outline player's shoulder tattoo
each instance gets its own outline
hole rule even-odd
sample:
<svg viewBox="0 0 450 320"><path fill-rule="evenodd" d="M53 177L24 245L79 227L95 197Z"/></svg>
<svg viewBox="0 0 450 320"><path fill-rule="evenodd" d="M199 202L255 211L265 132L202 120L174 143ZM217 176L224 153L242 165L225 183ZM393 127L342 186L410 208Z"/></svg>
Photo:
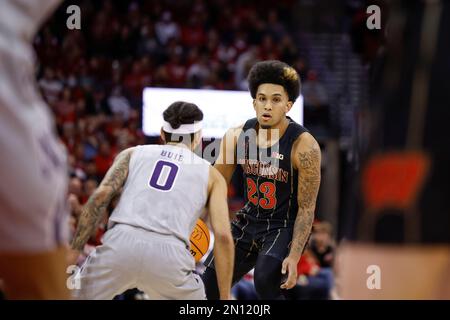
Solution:
<svg viewBox="0 0 450 320"><path fill-rule="evenodd" d="M300 169L307 170L317 170L320 165L320 159L321 153L320 148L317 143L312 145L310 149L306 150L300 150L297 154L299 159L299 163Z"/></svg>
<svg viewBox="0 0 450 320"><path fill-rule="evenodd" d="M299 205L304 208L310 207L315 205L317 195L320 184L321 176L320 165L321 167L321 154L320 147L315 139L311 136L302 141L303 145L298 147L296 155L298 160L299 180L298 179L299 191L298 195L299 199Z"/></svg>
<svg viewBox="0 0 450 320"><path fill-rule="evenodd" d="M123 151L117 155L112 166L105 177L103 185L111 187L115 192L122 187L123 183L126 178L128 174L129 164L133 150L133 148L130 148Z"/></svg>

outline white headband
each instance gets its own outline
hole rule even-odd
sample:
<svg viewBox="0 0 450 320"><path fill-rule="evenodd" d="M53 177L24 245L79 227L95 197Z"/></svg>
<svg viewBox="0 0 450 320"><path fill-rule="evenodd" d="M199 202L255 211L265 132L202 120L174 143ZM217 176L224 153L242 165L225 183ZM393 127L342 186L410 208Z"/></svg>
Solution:
<svg viewBox="0 0 450 320"><path fill-rule="evenodd" d="M162 129L166 132L168 133L181 134L189 134L194 133L202 129L202 125L203 123L202 121L198 121L192 124L184 124L180 125L180 127L176 129L173 129L169 123L165 121L164 121Z"/></svg>

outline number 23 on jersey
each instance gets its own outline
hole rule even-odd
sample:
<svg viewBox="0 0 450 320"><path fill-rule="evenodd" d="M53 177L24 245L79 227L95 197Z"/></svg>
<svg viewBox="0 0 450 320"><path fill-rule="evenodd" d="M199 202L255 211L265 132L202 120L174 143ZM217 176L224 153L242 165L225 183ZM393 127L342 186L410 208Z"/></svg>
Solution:
<svg viewBox="0 0 450 320"><path fill-rule="evenodd" d="M272 182L266 181L259 185L259 192L256 184L253 179L247 177L247 194L249 201L256 206L260 205L259 206L264 209L273 209L276 205L277 202L276 197L276 185Z"/></svg>

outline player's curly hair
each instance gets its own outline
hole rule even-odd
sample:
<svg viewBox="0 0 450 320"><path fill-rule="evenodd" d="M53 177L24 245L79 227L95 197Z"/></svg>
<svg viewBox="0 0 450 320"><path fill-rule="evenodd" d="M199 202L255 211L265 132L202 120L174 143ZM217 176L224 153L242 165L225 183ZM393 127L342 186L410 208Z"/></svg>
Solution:
<svg viewBox="0 0 450 320"><path fill-rule="evenodd" d="M276 60L269 60L255 63L249 72L248 77L249 88L252 98L255 99L259 85L266 83L282 85L287 93L290 101L295 102L300 93L300 77L295 69L283 62Z"/></svg>
<svg viewBox="0 0 450 320"><path fill-rule="evenodd" d="M203 119L203 113L196 104L180 101L178 101L171 104L163 113L163 117L165 121L170 123L171 127L175 129L179 128L183 124L190 124L194 123Z"/></svg>

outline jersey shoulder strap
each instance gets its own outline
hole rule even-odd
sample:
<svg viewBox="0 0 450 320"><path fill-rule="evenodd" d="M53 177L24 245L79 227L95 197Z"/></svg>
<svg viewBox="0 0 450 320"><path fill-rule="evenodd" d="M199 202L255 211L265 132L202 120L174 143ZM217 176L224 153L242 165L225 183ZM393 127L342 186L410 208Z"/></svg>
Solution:
<svg viewBox="0 0 450 320"><path fill-rule="evenodd" d="M295 141L299 136L305 132L309 132L306 128L296 122L289 117L286 118L288 118L290 122L286 132L284 133L286 134L290 141Z"/></svg>
<svg viewBox="0 0 450 320"><path fill-rule="evenodd" d="M246 131L253 128L254 129L257 123L257 118L252 118L248 120L247 120L244 125L242 129L243 132L247 132Z"/></svg>

